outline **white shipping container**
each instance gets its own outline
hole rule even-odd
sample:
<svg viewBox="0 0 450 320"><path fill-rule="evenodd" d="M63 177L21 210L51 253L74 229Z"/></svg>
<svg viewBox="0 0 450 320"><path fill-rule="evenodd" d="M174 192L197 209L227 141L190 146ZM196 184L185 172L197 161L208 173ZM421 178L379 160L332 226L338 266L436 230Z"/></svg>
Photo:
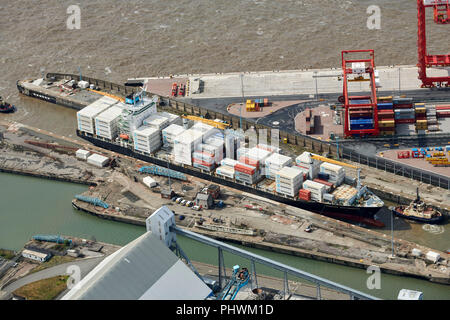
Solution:
<svg viewBox="0 0 450 320"><path fill-rule="evenodd" d="M118 135L119 128L118 127L118 122L121 116L122 110L120 107L113 105L95 117L95 127L96 135L105 138L112 140Z"/></svg>
<svg viewBox="0 0 450 320"><path fill-rule="evenodd" d="M117 100L104 96L77 112L77 119L78 129L81 131L93 134L95 133L94 126L94 121L95 117L110 107L118 102Z"/></svg>
<svg viewBox="0 0 450 320"><path fill-rule="evenodd" d="M144 119L143 124L157 129L160 130L164 129L170 125L169 119L167 117L163 116L158 113L155 113Z"/></svg>
<svg viewBox="0 0 450 320"><path fill-rule="evenodd" d="M438 262L440 259L440 254L432 251L428 251L426 255L426 259L434 263Z"/></svg>
<svg viewBox="0 0 450 320"><path fill-rule="evenodd" d="M88 163L101 168L107 165L109 161L109 158L98 154L93 154L87 158L87 163Z"/></svg>
<svg viewBox="0 0 450 320"><path fill-rule="evenodd" d="M87 159L91 154L91 152L87 150L79 149L76 152L76 158L83 160L87 160Z"/></svg>
<svg viewBox="0 0 450 320"><path fill-rule="evenodd" d="M152 188L156 186L157 185L156 181L152 178L148 176L146 177L144 177L143 182L147 187Z"/></svg>
<svg viewBox="0 0 450 320"><path fill-rule="evenodd" d="M177 124L171 124L166 128L162 130L162 137L163 143L173 144L176 137L185 131L185 129L181 126Z"/></svg>

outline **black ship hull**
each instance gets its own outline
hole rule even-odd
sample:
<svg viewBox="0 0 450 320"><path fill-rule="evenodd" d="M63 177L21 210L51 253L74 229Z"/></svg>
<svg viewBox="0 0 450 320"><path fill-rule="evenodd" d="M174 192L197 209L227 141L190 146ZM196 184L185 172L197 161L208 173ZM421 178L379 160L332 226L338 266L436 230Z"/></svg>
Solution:
<svg viewBox="0 0 450 320"><path fill-rule="evenodd" d="M263 197L275 201L279 202L340 220L356 222L377 227L382 227L385 225L374 218L375 214L382 208L376 207L364 207L344 206L308 201L297 200L281 196L281 195L264 191L253 187L249 185L242 184L230 179L225 179L209 173L200 171L188 166L177 165L155 157L138 153L131 149L108 141L102 140L90 135L84 133L77 130L77 135L99 147L163 167L194 176L209 181Z"/></svg>

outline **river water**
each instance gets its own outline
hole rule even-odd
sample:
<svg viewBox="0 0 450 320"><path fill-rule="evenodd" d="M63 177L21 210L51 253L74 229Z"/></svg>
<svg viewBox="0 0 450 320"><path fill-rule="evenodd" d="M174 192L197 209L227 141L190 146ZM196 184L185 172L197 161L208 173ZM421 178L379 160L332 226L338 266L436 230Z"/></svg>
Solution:
<svg viewBox="0 0 450 320"><path fill-rule="evenodd" d="M125 245L145 232L145 228L101 219L73 209L71 205L71 201L75 195L86 190L85 186L75 184L45 180L31 177L0 173L0 201L2 205L0 211L0 248L20 250L26 241L36 234L57 234L77 236L89 239L93 237L99 241L121 245ZM362 269L346 267L328 263L255 249L246 249L250 251L359 290L384 299L395 299L400 289L405 288L422 291L427 299L450 299L450 291L448 286L431 283L427 281L381 274L381 289L368 290L365 284L369 275ZM180 236L178 242L191 260L213 264L217 264L217 250ZM225 259L227 267L231 267L236 264L248 267L248 261L225 253ZM279 277L283 276L274 270L257 265L258 272Z"/></svg>

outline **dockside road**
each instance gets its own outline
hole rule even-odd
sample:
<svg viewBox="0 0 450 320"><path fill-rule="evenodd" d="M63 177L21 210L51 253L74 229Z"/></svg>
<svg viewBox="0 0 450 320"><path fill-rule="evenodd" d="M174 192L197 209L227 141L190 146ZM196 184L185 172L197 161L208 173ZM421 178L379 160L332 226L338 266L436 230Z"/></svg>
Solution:
<svg viewBox="0 0 450 320"><path fill-rule="evenodd" d="M226 73L218 74L191 74L173 75L169 77L157 77L139 78L146 81L147 91L164 96L170 96L171 86L173 82L181 83L188 82L187 98L194 99L214 99L236 97L242 97L243 93L246 97L259 96L288 96L293 95L314 97L321 94L337 94L342 95L343 85L341 68L325 68L327 69L283 70ZM421 85L418 75L418 67L409 65L402 65L398 66L380 66L375 68L378 70L380 85L377 92L405 92L418 90ZM368 91L367 81L350 83L350 92ZM447 69L433 69L429 71L430 76L447 76ZM431 95L437 92L424 89L424 93L430 91Z"/></svg>

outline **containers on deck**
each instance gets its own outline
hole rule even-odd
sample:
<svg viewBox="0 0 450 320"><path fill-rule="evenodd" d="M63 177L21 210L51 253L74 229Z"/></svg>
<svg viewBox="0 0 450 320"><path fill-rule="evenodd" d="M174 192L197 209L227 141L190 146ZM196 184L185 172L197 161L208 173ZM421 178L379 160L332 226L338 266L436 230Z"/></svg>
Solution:
<svg viewBox="0 0 450 320"><path fill-rule="evenodd" d="M113 105L117 103L117 100L109 97L104 96L96 101L77 112L77 119L78 129L91 134L95 134L94 126L94 122L95 117Z"/></svg>
<svg viewBox="0 0 450 320"><path fill-rule="evenodd" d="M275 176L276 186L276 190L278 193L287 195L293 197L297 195L300 188L301 188L303 181L303 172L295 167L284 167L276 173Z"/></svg>
<svg viewBox="0 0 450 320"><path fill-rule="evenodd" d="M160 131L154 127L144 126L134 130L133 134L134 146L135 150L149 154L154 152L161 147L161 138Z"/></svg>
<svg viewBox="0 0 450 320"><path fill-rule="evenodd" d="M113 105L95 117L95 129L96 135L107 139L112 140L116 138L119 133L119 122L122 112L122 108Z"/></svg>

